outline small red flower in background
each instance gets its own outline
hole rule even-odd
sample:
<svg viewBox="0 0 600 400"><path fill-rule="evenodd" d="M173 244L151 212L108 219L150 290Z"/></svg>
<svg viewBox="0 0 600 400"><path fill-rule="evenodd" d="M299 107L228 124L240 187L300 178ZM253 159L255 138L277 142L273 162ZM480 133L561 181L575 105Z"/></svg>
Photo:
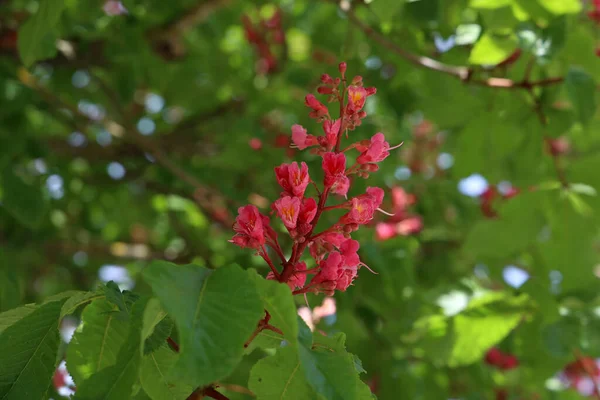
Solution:
<svg viewBox="0 0 600 400"><path fill-rule="evenodd" d="M128 12L126 8L123 5L121 1L109 0L104 3L103 7L103 11L104 11L106 15L113 16L121 15L123 14L127 14Z"/></svg>
<svg viewBox="0 0 600 400"><path fill-rule="evenodd" d="M249 43L253 45L259 58L256 65L257 74L264 75L275 72L279 66L279 62L275 54L278 51L284 51L285 33L282 27L282 12L278 7L269 19L261 19L257 24L253 24L249 16L245 14L242 18L242 23L246 39Z"/></svg>
<svg viewBox="0 0 600 400"><path fill-rule="evenodd" d="M519 362L516 356L502 352L499 348L493 347L486 353L485 360L486 363L499 369L505 371L513 369L519 366Z"/></svg>
<svg viewBox="0 0 600 400"><path fill-rule="evenodd" d="M376 238L379 240L388 240L397 236L406 236L420 232L423 227L422 217L408 213L408 208L412 205L416 203L416 196L406 193L401 187L394 187L392 190L392 212L393 216L389 217L386 221L376 223Z"/></svg>
<svg viewBox="0 0 600 400"><path fill-rule="evenodd" d="M339 118L333 120L327 106L310 93L305 98L305 105L310 109L309 116L323 125L324 136L310 135L302 125L292 125L292 141L299 150L311 147L310 152L321 157L321 166L324 177L322 190L317 189L317 198L307 197L307 190L311 182L316 188L318 184L311 179L307 164L294 162L276 167L274 172L278 183L283 190L279 198L272 203L271 208L288 232L293 244L290 257L286 257L279 243L277 234L271 227L269 218L262 214L252 204L238 209L239 214L233 227L236 235L229 241L243 248L251 248L266 261L271 271L266 277L289 285L294 294L313 292L333 295L335 290L345 291L356 278L361 267L367 267L360 259L358 252L360 245L358 241L351 239L350 234L363 225L370 223L385 197L383 189L376 187L368 187L365 193L354 196L335 205L326 206L327 201L333 193L347 198L351 184L350 177L368 178L369 173L379 170L377 163L383 161L392 149L382 133L377 133L369 140L356 142L341 150L342 138L355 128L367 114L363 109L368 97L376 93L375 88L363 88L361 77L357 76L347 85L345 75L347 67L344 62L339 65L341 78L333 78L326 74L322 75L318 93L329 95L328 102L341 102ZM332 209L343 209L348 210L334 225L318 233L313 232L322 214ZM359 150L358 161L348 168L346 151ZM307 247L316 266L310 269L301 259ZM281 271L274 263L266 247L270 247L280 261ZM253 30L248 33L252 39ZM313 275L309 281L307 275Z"/></svg>
<svg viewBox="0 0 600 400"><path fill-rule="evenodd" d="M600 0L593 0L592 3L592 10L588 12L588 17L593 21L598 24L600 24Z"/></svg>
<svg viewBox="0 0 600 400"><path fill-rule="evenodd" d="M59 395L63 397L71 397L75 393L76 389L75 384L72 378L69 374L67 370L65 361L63 360L58 366L53 375L52 381L54 388Z"/></svg>
<svg viewBox="0 0 600 400"><path fill-rule="evenodd" d="M252 138L249 142L249 146L254 150L260 150L262 147L262 142L260 139L256 138Z"/></svg>
<svg viewBox="0 0 600 400"><path fill-rule="evenodd" d="M583 396L593 396L598 390L600 383L600 360L585 356L580 356L577 360L566 365L559 375L559 378L568 386L576 390Z"/></svg>
<svg viewBox="0 0 600 400"><path fill-rule="evenodd" d="M481 200L480 207L483 215L488 218L497 218L497 213L493 206L494 201L498 198L502 199L507 200L516 196L520 193L520 189L513 186L508 187L502 194L495 185L491 185L479 196L480 202Z"/></svg>

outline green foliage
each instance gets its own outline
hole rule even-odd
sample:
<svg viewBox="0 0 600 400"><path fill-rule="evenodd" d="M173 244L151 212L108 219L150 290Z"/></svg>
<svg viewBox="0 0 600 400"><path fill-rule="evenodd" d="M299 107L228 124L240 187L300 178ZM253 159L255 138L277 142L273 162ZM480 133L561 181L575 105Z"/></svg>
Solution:
<svg viewBox="0 0 600 400"><path fill-rule="evenodd" d="M194 265L177 266L166 262L155 261L143 271L144 278L151 286L154 293L175 321L180 336L181 355L175 364L172 373L186 383L195 386L203 386L223 378L230 374L241 359L245 342L251 335L263 313L260 298L253 282L247 274L237 266L226 267L213 271Z"/></svg>
<svg viewBox="0 0 600 400"><path fill-rule="evenodd" d="M28 311L28 315L20 314L22 318L4 329L0 335L0 395L2 399L12 400L28 398L42 398L50 382L56 363L56 354L59 346L58 319L63 301L53 301L38 307L34 310ZM7 316L3 315L3 320Z"/></svg>
<svg viewBox="0 0 600 400"><path fill-rule="evenodd" d="M65 5L64 0L44 0L39 2L39 10L20 28L18 36L18 47L21 59L26 66L31 66L35 61L54 56L56 53L55 41L57 37L55 29Z"/></svg>
<svg viewBox="0 0 600 400"><path fill-rule="evenodd" d="M381 0L349 1L150 0L116 1L0 0L0 399L61 399L59 364L74 378L75 399L183 400L218 393L231 400L307 399L493 399L504 389L508 399L582 399L575 389L560 384L555 376L580 357L600 358L600 195L600 125L597 96L600 67L594 2L577 0ZM228 243L238 207L251 203L269 217L284 254L266 246L274 268L281 271L295 244L269 205L282 194L272 169L282 163L307 162L311 176L306 196L317 196L323 181L320 154L290 148L290 127L299 123L315 136L322 132L302 100L309 93L331 106L316 90L322 73L337 78L339 61L347 61L347 83L356 75L378 91L366 101L363 123L342 138L342 148L381 132L392 146L403 142L365 179L354 173L348 198L330 195L313 235L338 222L346 202L376 186L386 191L383 203L372 222L351 235L360 242L359 258L378 274L361 267L352 286L328 299L311 291L294 296L288 285L266 277L271 268L254 252ZM519 359L515 369L496 365L486 356L492 347ZM358 152L348 148L346 168L352 171ZM306 250L307 281L317 266ZM262 34L275 25L279 11L282 31ZM248 32L242 17L247 16L257 32ZM329 116L339 117L334 103Z"/></svg>
<svg viewBox="0 0 600 400"><path fill-rule="evenodd" d="M44 194L39 186L24 182L22 178L16 175L10 168L6 168L2 174L1 182L2 184L2 201L5 208L9 212L22 223L28 227L33 228L38 228L42 222L47 211L47 202Z"/></svg>

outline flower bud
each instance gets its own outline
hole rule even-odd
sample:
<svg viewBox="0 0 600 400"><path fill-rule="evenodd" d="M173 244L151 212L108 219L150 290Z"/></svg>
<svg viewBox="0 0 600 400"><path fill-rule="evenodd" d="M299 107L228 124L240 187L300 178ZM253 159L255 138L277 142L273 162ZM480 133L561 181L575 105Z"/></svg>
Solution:
<svg viewBox="0 0 600 400"><path fill-rule="evenodd" d="M334 84L334 80L333 79L330 75L326 74L323 74L320 79L321 79L321 82L325 84Z"/></svg>
<svg viewBox="0 0 600 400"><path fill-rule="evenodd" d="M343 62L339 64L339 70L342 76L344 76L347 68L347 66L346 62Z"/></svg>
<svg viewBox="0 0 600 400"><path fill-rule="evenodd" d="M358 76L358 75L354 77L351 84L354 85L358 86L362 85L362 80L363 80L362 76Z"/></svg>
<svg viewBox="0 0 600 400"><path fill-rule="evenodd" d="M331 94L333 93L333 89L330 87L325 86L321 86L317 88L317 92L320 94Z"/></svg>

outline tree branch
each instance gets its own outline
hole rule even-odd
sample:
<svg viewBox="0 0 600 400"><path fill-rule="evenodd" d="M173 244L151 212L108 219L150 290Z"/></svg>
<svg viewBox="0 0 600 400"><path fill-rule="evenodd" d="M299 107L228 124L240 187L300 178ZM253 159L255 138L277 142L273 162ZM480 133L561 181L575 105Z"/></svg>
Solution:
<svg viewBox="0 0 600 400"><path fill-rule="evenodd" d="M366 35L393 52L399 55L406 60L419 67L432 70L452 76L459 79L464 82L492 88L505 89L527 89L539 86L547 86L557 84L563 82L564 77L554 77L537 81L515 81L505 78L498 78L494 77L485 79L473 79L473 69L466 66L454 66L445 64L431 58L424 56L416 55L400 47L380 33L360 20L351 8L345 11L350 21Z"/></svg>

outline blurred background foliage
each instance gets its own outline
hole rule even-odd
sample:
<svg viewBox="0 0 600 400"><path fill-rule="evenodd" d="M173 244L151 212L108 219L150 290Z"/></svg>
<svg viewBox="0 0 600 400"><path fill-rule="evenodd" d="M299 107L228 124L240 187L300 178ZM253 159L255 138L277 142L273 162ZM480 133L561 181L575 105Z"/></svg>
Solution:
<svg viewBox="0 0 600 400"><path fill-rule="evenodd" d="M300 159L318 172L319 157L289 149L291 124L300 123L312 132L320 128L309 119L302 98L315 90L322 72L335 75L340 60L379 92L367 102L368 119L350 136L354 142L382 131L391 144L403 143L368 180L357 183L355 196L368 185L386 188L385 209L396 211L396 217L378 217L372 228L358 231L362 257L379 275L362 272L352 288L335 296L336 311L314 321L326 333L346 332L348 350L360 356L372 391L381 399L574 399L600 395L594 383L600 375L597 365L581 361L600 356L600 267L598 227L600 176L600 121L596 115L596 82L600 77L599 37L600 3L584 0L380 0L362 1L134 0L114 1L0 0L0 312L69 289L92 289L100 281L114 280L123 288L147 289L137 276L151 258L218 268L231 263L268 272L261 259L228 243L237 207L251 202L264 210L279 193L272 167ZM249 368L258 356L256 351L229 381L246 387ZM322 297L308 296L310 306L320 305ZM65 332L77 325L77 320L66 320ZM511 359L503 364L494 347ZM231 392L230 398L249 398L247 394Z"/></svg>

